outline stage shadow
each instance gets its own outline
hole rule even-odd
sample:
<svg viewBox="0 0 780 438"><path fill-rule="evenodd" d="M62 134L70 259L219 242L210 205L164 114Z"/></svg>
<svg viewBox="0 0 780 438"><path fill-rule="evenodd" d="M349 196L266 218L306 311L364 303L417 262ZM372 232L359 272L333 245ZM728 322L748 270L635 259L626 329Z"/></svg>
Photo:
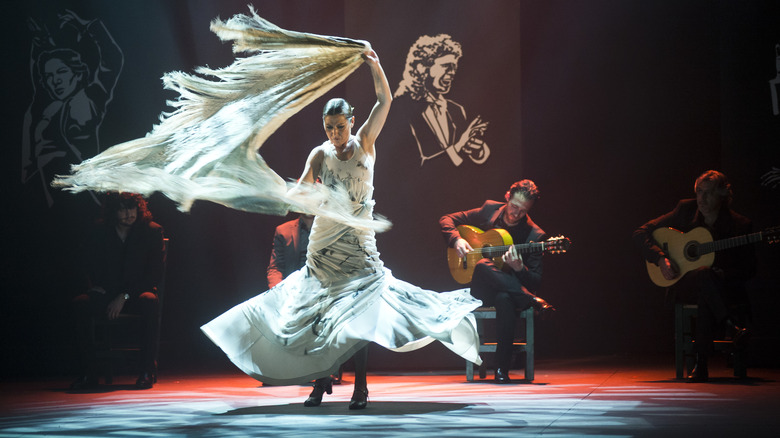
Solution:
<svg viewBox="0 0 780 438"><path fill-rule="evenodd" d="M482 379L475 378L475 379L469 382L463 382L470 384L485 384L503 386L519 385L538 386L545 386L550 384L547 382L543 382L531 381L523 379L513 379L508 383L497 383L494 379L490 378Z"/></svg>
<svg viewBox="0 0 780 438"><path fill-rule="evenodd" d="M317 407L304 407L302 403L295 404L249 407L236 409L215 415L223 416L244 415L316 415L323 416L364 415L398 416L426 414L461 410L471 405L467 404L453 403L418 402L369 402L367 408L360 410L348 410L348 402L325 402Z"/></svg>
<svg viewBox="0 0 780 438"><path fill-rule="evenodd" d="M139 389L133 384L113 384L109 385L105 384L101 384L96 387L92 388L78 389L78 390L67 388L49 388L50 391L55 392L59 392L71 394L95 394L108 393L122 391L148 391L151 389Z"/></svg>
<svg viewBox="0 0 780 438"><path fill-rule="evenodd" d="M707 382L688 383L685 379L677 379L675 378L663 380L656 380L642 381L645 383L685 383L693 387L697 385L706 385L710 384L723 385L757 386L764 384L774 383L776 381L759 378L755 378L749 377L745 378L729 377L710 377Z"/></svg>

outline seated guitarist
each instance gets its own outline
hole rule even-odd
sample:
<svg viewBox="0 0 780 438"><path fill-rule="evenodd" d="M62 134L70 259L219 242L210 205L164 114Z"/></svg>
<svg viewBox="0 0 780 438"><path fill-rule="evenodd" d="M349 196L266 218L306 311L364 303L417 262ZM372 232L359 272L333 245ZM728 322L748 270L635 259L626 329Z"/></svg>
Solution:
<svg viewBox="0 0 780 438"><path fill-rule="evenodd" d="M755 254L752 246L744 246L716 252L712 266L703 266L681 275L678 268L670 257L653 237L653 232L660 227L670 227L685 233L702 226L711 231L714 241L751 233L752 221L728 208L732 195L729 182L723 173L709 169L697 178L694 186L696 199L687 199L679 201L675 209L639 227L633 234L633 240L638 245L647 261L657 265L666 280L680 279L667 290L667 295L677 303L698 304L698 312L694 348L696 355L696 365L687 380L691 382L703 382L708 380L707 358L711 350L715 330L723 326L733 331L735 342L744 344L746 330L736 324L737 320L732 309L739 304L747 302L744 284L755 272Z"/></svg>
<svg viewBox="0 0 780 438"><path fill-rule="evenodd" d="M509 372L516 320L516 309L524 310L531 307L541 312L556 310L544 300L532 294L540 287L542 272L542 253L526 255L524 259L512 246L502 257L503 265L500 269L492 259L484 258L475 265L471 285L471 293L485 304L496 308L497 322L497 348L495 356L495 379L497 383L510 383ZM513 184L505 195L506 203L487 201L479 208L454 213L443 216L440 220L441 231L449 247L454 248L460 258L474 248L458 232L457 227L461 225L471 225L485 231L496 228L504 229L511 235L513 244L543 241L546 237L544 231L532 221L527 214L539 196L537 186L531 180L523 180Z"/></svg>

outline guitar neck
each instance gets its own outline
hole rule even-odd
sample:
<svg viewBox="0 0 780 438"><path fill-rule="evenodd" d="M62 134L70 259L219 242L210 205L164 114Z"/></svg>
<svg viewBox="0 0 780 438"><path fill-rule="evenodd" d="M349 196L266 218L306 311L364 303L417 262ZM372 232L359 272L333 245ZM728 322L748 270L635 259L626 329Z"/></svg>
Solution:
<svg viewBox="0 0 780 438"><path fill-rule="evenodd" d="M699 244L698 255L702 255L714 252L728 249L749 244L760 242L763 240L763 232L758 232L750 234Z"/></svg>
<svg viewBox="0 0 780 438"><path fill-rule="evenodd" d="M521 254L525 253L540 252L545 250L545 242L532 242L530 243L496 246L487 246L473 250L475 252L479 252L485 257L491 258L502 255L508 251L510 247L514 247Z"/></svg>

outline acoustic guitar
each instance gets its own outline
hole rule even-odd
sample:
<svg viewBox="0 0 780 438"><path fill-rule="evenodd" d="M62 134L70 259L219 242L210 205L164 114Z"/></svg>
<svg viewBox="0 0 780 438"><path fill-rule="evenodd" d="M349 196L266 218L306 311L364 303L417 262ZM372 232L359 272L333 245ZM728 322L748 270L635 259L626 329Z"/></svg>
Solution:
<svg viewBox="0 0 780 438"><path fill-rule="evenodd" d="M457 229L461 237L469 243L473 249L464 257L458 257L457 251L453 248L447 248L447 259L451 274L458 283L465 284L471 282L475 265L479 260L490 257L499 268L503 266L502 256L513 246L520 254L539 253L563 253L567 251L571 243L569 238L561 236L551 238L543 242L534 242L519 244L513 244L511 235L505 230L499 228L483 231L476 227L461 224Z"/></svg>
<svg viewBox="0 0 780 438"><path fill-rule="evenodd" d="M686 233L680 231L673 228L659 228L653 231L652 237L668 256L673 266L678 271L679 275L673 279L667 280L663 275L659 266L650 262L646 262L649 278L658 286L667 287L673 285L687 272L703 267L710 267L714 261L715 252L766 240L770 245L780 241L780 227L774 227L758 232L714 241L711 233L705 227L697 227Z"/></svg>

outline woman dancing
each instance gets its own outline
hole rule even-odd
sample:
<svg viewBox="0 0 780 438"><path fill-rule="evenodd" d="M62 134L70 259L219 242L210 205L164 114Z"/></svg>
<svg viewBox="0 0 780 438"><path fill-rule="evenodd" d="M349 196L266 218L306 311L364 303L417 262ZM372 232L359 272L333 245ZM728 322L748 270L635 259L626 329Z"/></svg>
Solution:
<svg viewBox="0 0 780 438"><path fill-rule="evenodd" d="M467 359L478 363L476 331L470 312L480 304L464 290L440 294L422 289L394 278L380 260L373 231L351 227L322 217L316 217L311 232L305 267L289 276L274 288L234 308L201 328L244 371L262 381L272 383L299 383L304 379L316 378L313 390L303 405L319 406L324 394L332 392L330 376L340 364L354 354L355 370L355 387L348 409L365 409L368 393L366 377L367 345L373 341L391 350L408 351L421 347L437 339ZM326 187L346 189L357 217L371 218L373 210L373 170L376 159L375 141L383 126L390 108L392 93L375 51L365 50L364 58L371 69L377 100L366 122L352 135L355 120L352 107L343 99L331 99L323 110L323 125L328 141L314 148L307 159L301 181L313 184L318 177Z"/></svg>

